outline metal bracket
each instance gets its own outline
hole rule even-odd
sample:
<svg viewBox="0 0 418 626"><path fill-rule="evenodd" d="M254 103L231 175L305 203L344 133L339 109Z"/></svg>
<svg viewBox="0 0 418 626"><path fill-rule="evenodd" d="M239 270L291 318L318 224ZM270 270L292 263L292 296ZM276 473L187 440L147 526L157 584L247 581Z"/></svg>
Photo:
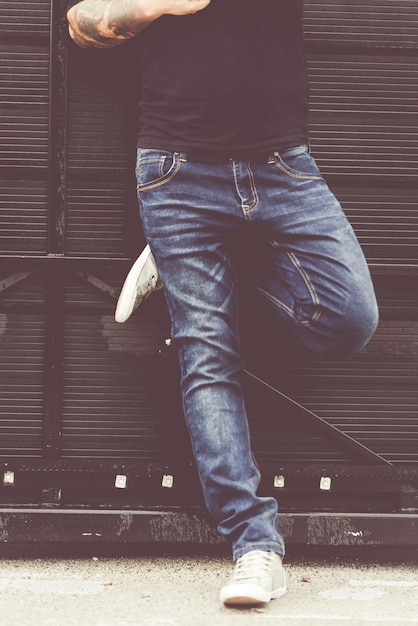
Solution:
<svg viewBox="0 0 418 626"><path fill-rule="evenodd" d="M119 296L119 291L95 276L87 272L76 272L76 275L84 281L92 285L100 291L105 293L111 296L115 301Z"/></svg>
<svg viewBox="0 0 418 626"><path fill-rule="evenodd" d="M23 271L12 275L5 278L1 280L0 285L0 293L8 289L29 277L35 272L31 271Z"/></svg>

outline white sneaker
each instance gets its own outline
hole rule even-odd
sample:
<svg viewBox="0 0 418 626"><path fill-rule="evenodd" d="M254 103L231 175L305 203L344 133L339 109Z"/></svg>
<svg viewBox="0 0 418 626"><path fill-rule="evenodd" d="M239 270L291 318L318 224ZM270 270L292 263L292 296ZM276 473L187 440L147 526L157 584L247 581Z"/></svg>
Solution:
<svg viewBox="0 0 418 626"><path fill-rule="evenodd" d="M254 605L265 603L286 593L286 579L281 557L274 552L257 550L245 554L237 560L233 576L229 583L221 589L220 598L225 605Z"/></svg>
<svg viewBox="0 0 418 626"><path fill-rule="evenodd" d="M126 322L132 313L141 303L146 298L154 291L162 288L154 258L150 249L149 245L147 245L130 270L126 278L119 297L115 313L115 322L122 323Z"/></svg>

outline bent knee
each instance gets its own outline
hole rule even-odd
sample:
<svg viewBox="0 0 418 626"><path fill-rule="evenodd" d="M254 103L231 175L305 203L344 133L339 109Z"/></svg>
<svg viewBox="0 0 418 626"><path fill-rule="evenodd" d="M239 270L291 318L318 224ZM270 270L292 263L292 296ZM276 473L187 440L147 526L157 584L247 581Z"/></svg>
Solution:
<svg viewBox="0 0 418 626"><path fill-rule="evenodd" d="M331 341L323 343L323 354L333 356L338 356L347 357L360 352L369 342L373 336L377 328L379 320L379 315L377 303L374 299L370 299L367 303L363 302L351 307L341 319L334 329L333 337L330 337Z"/></svg>

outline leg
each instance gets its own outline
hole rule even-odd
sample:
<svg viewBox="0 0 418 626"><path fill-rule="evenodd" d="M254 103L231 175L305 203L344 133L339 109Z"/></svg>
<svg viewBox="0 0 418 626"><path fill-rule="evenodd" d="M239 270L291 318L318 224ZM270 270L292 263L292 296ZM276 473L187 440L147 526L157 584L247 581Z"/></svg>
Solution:
<svg viewBox="0 0 418 626"><path fill-rule="evenodd" d="M345 355L361 350L375 331L378 319L378 311L370 274L362 251L353 231L338 202L321 177L315 163L305 149L290 150L283 158L276 155L274 161L254 169L260 200L252 215L252 220L268 242L256 281L256 291L286 326L312 350L325 354Z"/></svg>
<svg viewBox="0 0 418 626"><path fill-rule="evenodd" d="M237 278L231 259L229 243L233 233L246 225L236 193L233 173L229 162L207 166L184 161L180 157L154 151L144 151L140 154L137 169L141 214L147 239L155 256L163 284L172 322L172 336L179 352L183 405L207 507L217 522L220 533L232 542L234 559L254 549L284 553L283 540L277 525L277 502L272 498L261 498L256 495L260 475L251 450L247 421L239 378L242 367L237 327Z"/></svg>

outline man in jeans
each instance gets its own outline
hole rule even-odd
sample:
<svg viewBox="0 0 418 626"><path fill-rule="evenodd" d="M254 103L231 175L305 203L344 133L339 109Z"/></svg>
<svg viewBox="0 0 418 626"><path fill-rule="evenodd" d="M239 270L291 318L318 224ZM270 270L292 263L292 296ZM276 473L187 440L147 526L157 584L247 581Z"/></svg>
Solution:
<svg viewBox="0 0 418 626"><path fill-rule="evenodd" d="M139 208L148 245L131 270L120 295L115 319L123 323L148 293L163 285L172 324L172 337L179 353L183 405L207 507L217 523L219 532L231 542L235 567L232 579L221 591L221 600L227 605L263 603L285 594L286 588L282 559L284 552L275 499L258 497L259 471L251 449L240 378L242 366L238 333L237 274L232 250L237 235L251 235L263 246L246 251L252 266L252 286L255 296L276 315L279 323L317 353L341 355L359 351L371 337L377 325L377 307L369 271L355 235L340 206L323 179L308 149L308 92L301 25L301 9L298 0L83 0L69 10L70 35L79 46L108 47L118 45L139 34L143 41L137 74L130 77L140 85L137 173Z"/></svg>

